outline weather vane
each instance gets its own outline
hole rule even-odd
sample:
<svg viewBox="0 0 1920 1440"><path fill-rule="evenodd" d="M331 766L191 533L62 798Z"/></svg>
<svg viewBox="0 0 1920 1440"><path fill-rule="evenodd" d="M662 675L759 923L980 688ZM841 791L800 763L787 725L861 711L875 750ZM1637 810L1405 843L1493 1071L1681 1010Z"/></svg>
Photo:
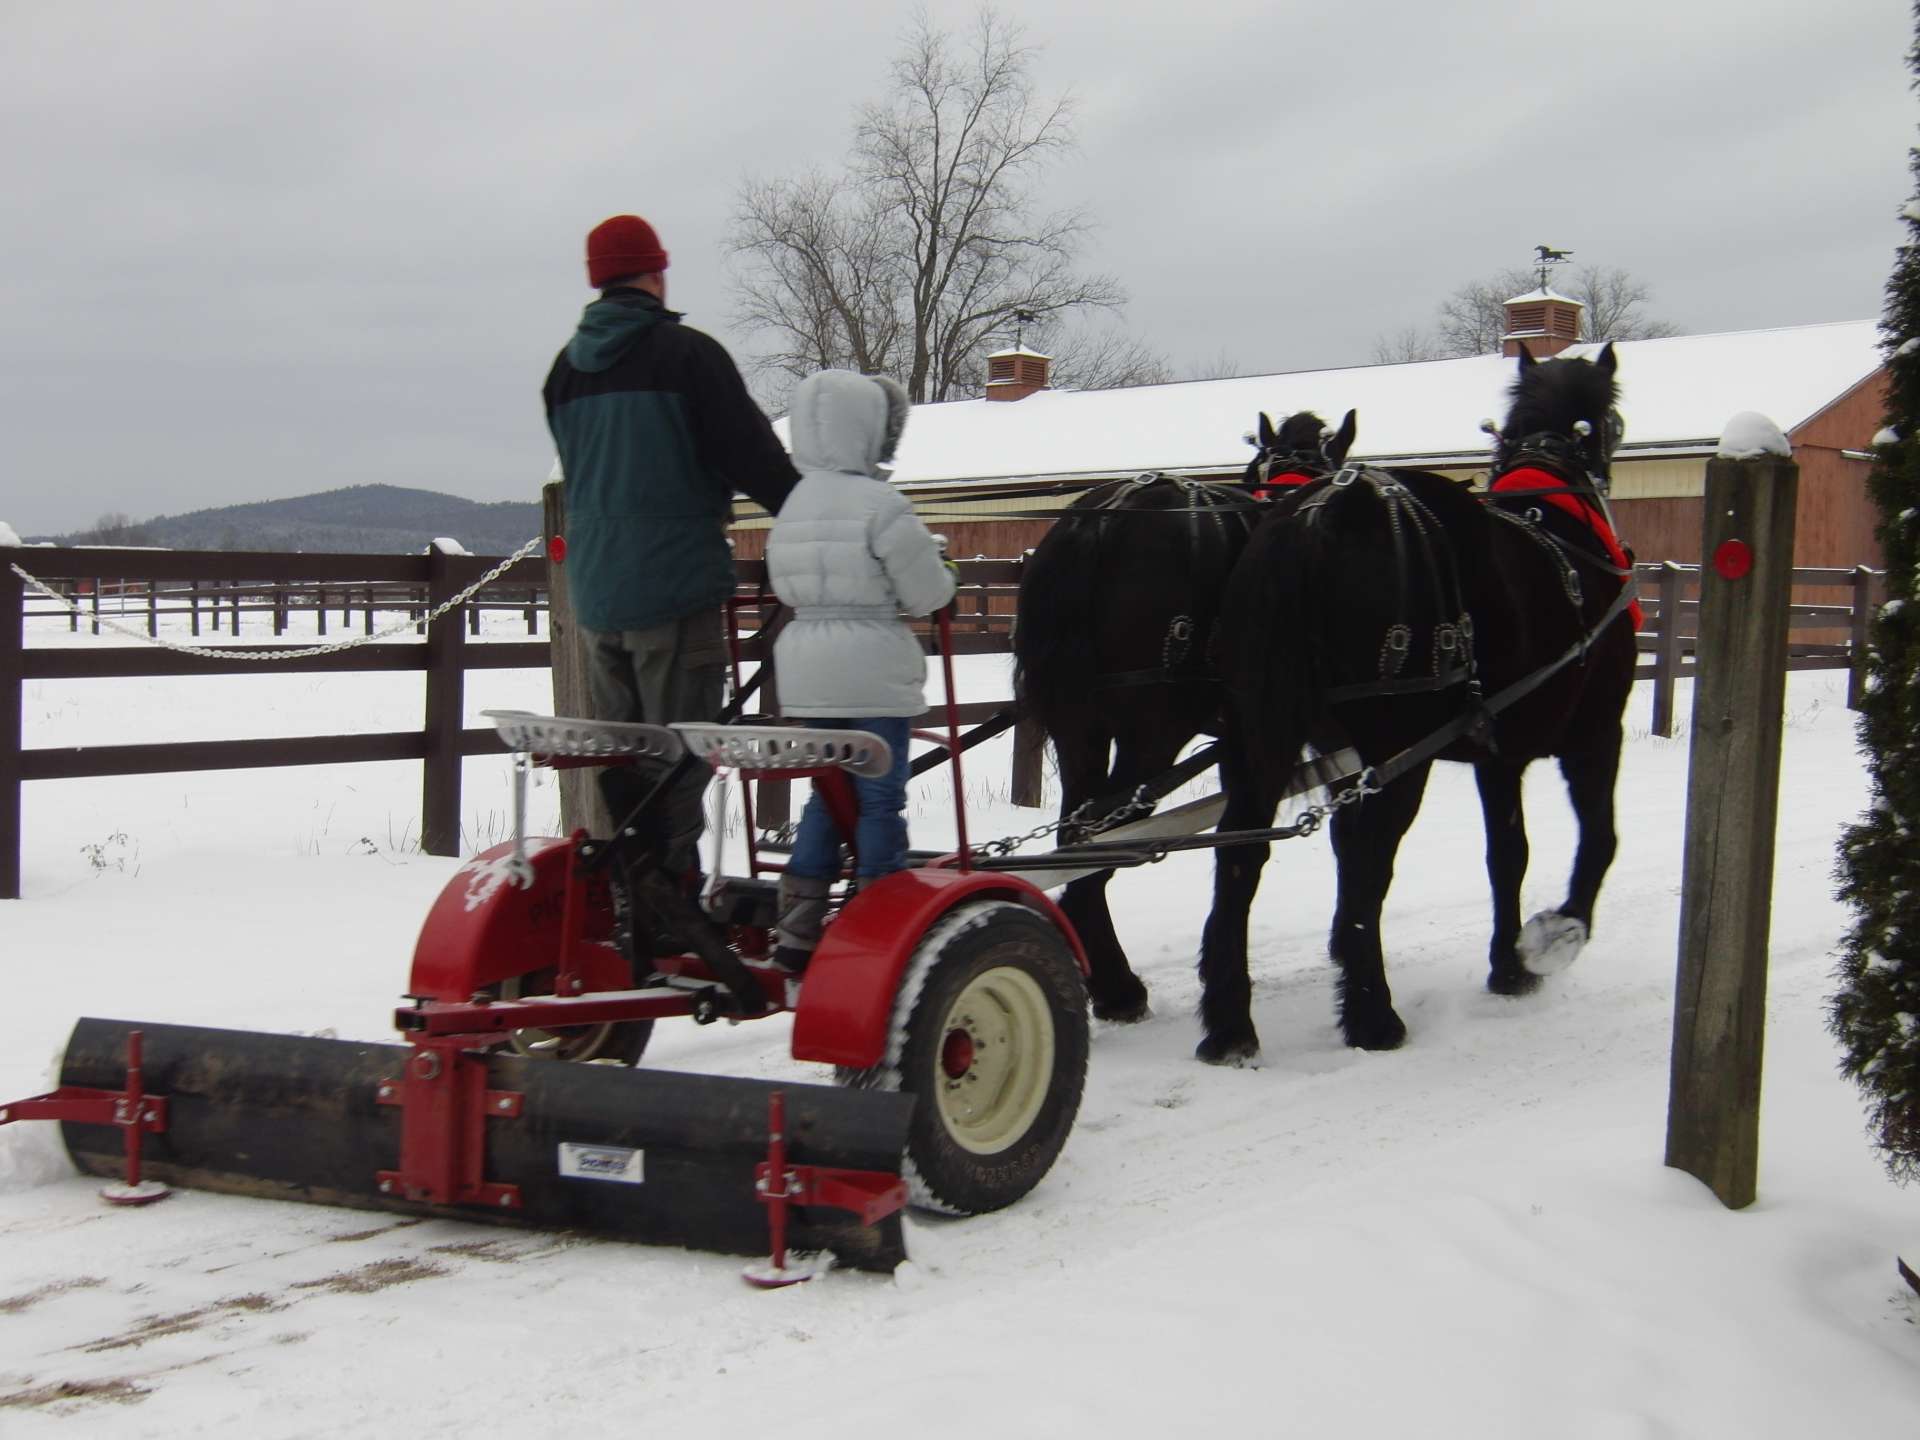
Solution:
<svg viewBox="0 0 1920 1440"><path fill-rule="evenodd" d="M1037 312L1031 309L1023 308L1017 308L1011 313L1016 322L1015 350L1024 350L1023 336L1024 326L1030 323L1035 323L1038 318Z"/></svg>
<svg viewBox="0 0 1920 1440"><path fill-rule="evenodd" d="M1567 250L1558 250L1545 245L1536 245L1536 263L1541 290L1548 289L1548 278L1551 267L1566 263L1572 256L1574 252Z"/></svg>

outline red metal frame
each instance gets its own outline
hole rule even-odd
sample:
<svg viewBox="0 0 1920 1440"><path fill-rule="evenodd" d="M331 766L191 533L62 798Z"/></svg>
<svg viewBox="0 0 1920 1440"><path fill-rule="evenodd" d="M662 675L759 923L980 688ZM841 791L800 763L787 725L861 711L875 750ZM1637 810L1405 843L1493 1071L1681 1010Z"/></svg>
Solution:
<svg viewBox="0 0 1920 1440"><path fill-rule="evenodd" d="M66 1085L39 1096L0 1106L0 1124L33 1120L116 1125L123 1128L126 1162L124 1189L108 1186L101 1194L118 1204L139 1204L164 1197L169 1191L163 1186L141 1180L143 1134L167 1131L168 1098L144 1092L142 1031L134 1030L128 1032L127 1078L121 1091Z"/></svg>
<svg viewBox="0 0 1920 1440"><path fill-rule="evenodd" d="M761 1201L767 1205L771 1246L770 1267L752 1267L745 1273L750 1282L767 1289L809 1278L813 1272L786 1270L786 1239L790 1205L831 1207L854 1213L862 1225L870 1226L907 1206L908 1188L902 1177L892 1173L786 1163L785 1091L775 1089L769 1096L769 1158L755 1167L755 1189Z"/></svg>
<svg viewBox="0 0 1920 1440"><path fill-rule="evenodd" d="M484 1175L487 1121L519 1118L525 1099L520 1092L487 1090L485 1055L465 1052L462 1040L413 1038L414 1052L408 1058L401 1077L382 1080L376 1093L378 1103L402 1108L400 1169L376 1172L379 1190L422 1203L482 1205L495 1208L519 1208L522 1200L518 1186L488 1182Z"/></svg>

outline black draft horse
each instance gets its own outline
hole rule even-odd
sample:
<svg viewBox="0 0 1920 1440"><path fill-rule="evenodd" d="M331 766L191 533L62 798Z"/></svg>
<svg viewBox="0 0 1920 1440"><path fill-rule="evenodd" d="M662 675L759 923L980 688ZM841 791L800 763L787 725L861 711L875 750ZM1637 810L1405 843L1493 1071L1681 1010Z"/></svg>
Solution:
<svg viewBox="0 0 1920 1440"><path fill-rule="evenodd" d="M1523 995L1578 953L1590 930L1596 897L1616 850L1613 792L1637 649L1628 609L1630 571L1607 523L1601 535L1560 506L1604 517L1607 462L1620 434L1611 344L1595 359L1520 360L1492 480L1523 471L1540 483L1491 502L1439 474L1349 469L1281 500L1245 550L1228 584L1219 644L1228 700L1221 770L1228 798L1221 831L1268 828L1301 749L1352 746L1386 783L1371 795L1361 780L1340 791L1330 824L1339 889L1328 948L1340 968L1337 1017L1349 1046L1392 1049L1406 1036L1386 980L1379 924L1399 845L1418 811L1433 757L1473 764L1483 810L1493 905L1489 989ZM1252 842L1217 851L1213 907L1203 933L1200 1059L1237 1064L1258 1054L1247 959L1248 912L1271 846ZM1522 927L1518 905L1529 853L1521 806L1522 773L1533 759L1557 757L1578 819L1579 839L1565 902Z"/></svg>
<svg viewBox="0 0 1920 1440"><path fill-rule="evenodd" d="M1169 771L1189 740L1220 729L1221 689L1211 655L1225 581L1265 506L1249 504L1249 493L1313 479L1339 468L1355 436L1355 416L1350 410L1337 433L1308 411L1291 416L1277 429L1261 414L1257 452L1239 488L1151 474L1098 486L1069 506L1025 563L1013 642L1017 703L1053 743L1062 790L1060 838L1063 845L1095 836L1094 824L1121 808L1137 786ZM1111 870L1069 883L1060 901L1089 955L1093 1014L1111 1021L1137 1021L1148 1016L1147 995L1115 933L1105 893Z"/></svg>

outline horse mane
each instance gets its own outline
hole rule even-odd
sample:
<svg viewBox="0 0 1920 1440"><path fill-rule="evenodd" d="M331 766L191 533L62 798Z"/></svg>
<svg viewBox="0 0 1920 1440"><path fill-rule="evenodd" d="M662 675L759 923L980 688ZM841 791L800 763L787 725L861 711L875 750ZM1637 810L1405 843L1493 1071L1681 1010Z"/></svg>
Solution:
<svg viewBox="0 0 1920 1440"><path fill-rule="evenodd" d="M1537 363L1523 364L1508 390L1509 411L1502 433L1504 446L1508 437L1514 441L1542 433L1572 436L1576 422L1584 420L1600 435L1619 392L1612 365L1579 358L1559 358Z"/></svg>

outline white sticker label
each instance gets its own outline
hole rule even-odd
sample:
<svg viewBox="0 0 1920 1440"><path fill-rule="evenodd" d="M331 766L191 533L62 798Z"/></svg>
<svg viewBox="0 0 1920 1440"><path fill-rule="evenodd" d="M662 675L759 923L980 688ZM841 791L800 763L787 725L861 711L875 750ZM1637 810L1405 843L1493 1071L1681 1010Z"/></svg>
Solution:
<svg viewBox="0 0 1920 1440"><path fill-rule="evenodd" d="M558 1146L560 1174L567 1177L606 1181L638 1185L644 1183L644 1151L632 1148L563 1142Z"/></svg>

